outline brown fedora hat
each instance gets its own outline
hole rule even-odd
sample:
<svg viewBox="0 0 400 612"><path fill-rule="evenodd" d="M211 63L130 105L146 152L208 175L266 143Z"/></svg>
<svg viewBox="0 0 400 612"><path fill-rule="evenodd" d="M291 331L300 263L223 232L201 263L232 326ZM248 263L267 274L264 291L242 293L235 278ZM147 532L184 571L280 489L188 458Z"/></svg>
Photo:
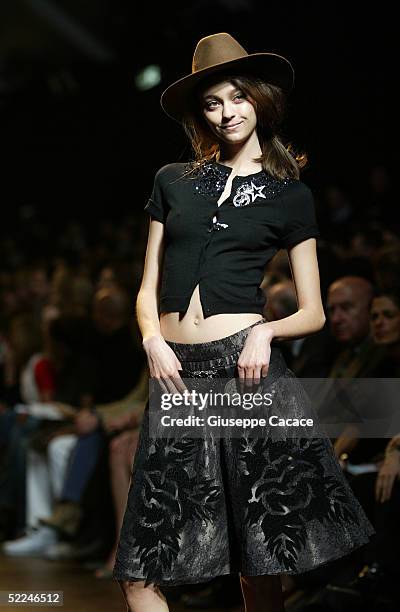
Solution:
<svg viewBox="0 0 400 612"><path fill-rule="evenodd" d="M279 86L288 94L292 90L294 83L294 70L290 62L282 56L274 53L263 52L250 54L228 33L223 32L204 37L197 43L192 60L192 73L172 83L162 94L160 100L161 105L166 114L180 123L188 107L188 101L195 88L203 78L216 73L229 71L232 67L237 74L240 69L248 73L255 74L268 82Z"/></svg>

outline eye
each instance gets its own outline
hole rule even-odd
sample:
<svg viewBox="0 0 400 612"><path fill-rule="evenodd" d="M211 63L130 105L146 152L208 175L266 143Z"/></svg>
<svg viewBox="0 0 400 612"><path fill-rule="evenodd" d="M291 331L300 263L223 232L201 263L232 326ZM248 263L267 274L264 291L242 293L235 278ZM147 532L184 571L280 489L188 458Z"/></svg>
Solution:
<svg viewBox="0 0 400 612"><path fill-rule="evenodd" d="M245 99L245 95L242 93L238 93L240 94L235 95L234 100L239 99Z"/></svg>
<svg viewBox="0 0 400 612"><path fill-rule="evenodd" d="M205 102L205 106L206 110L212 110L215 106L212 105L217 105L217 101L213 100L210 100Z"/></svg>
<svg viewBox="0 0 400 612"><path fill-rule="evenodd" d="M397 313L393 311L384 311L384 316L389 319L392 319L397 316Z"/></svg>

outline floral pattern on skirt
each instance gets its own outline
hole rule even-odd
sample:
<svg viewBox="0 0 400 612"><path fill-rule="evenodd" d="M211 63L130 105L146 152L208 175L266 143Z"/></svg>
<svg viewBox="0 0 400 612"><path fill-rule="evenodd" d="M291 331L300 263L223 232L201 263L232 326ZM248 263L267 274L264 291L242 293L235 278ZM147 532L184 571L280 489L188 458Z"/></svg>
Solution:
<svg viewBox="0 0 400 612"><path fill-rule="evenodd" d="M299 574L346 555L356 548L366 544L375 531L353 493L334 454L329 438L252 438L247 436L220 438L158 438L149 436L149 401L147 403L133 466L131 482L113 575L116 580L145 580L145 584L172 585L206 582L219 575L238 573L243 575L284 574ZM294 373L287 367L279 348L272 347L270 364L271 384L283 409L290 406L290 414L302 411L306 396ZM182 367L195 378L203 375L229 377L237 376L236 361L241 351L237 351L229 365L215 369L215 358L203 363L200 370L197 362L185 362Z"/></svg>

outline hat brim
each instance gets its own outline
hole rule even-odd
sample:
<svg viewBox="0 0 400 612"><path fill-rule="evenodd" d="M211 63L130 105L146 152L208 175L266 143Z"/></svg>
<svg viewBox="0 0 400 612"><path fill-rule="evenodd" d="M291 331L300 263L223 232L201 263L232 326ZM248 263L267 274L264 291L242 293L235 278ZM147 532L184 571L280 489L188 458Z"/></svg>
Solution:
<svg viewBox="0 0 400 612"><path fill-rule="evenodd" d="M188 101L195 88L202 80L211 75L218 73L227 73L233 68L237 74L240 70L244 70L248 73L253 74L262 78L267 82L277 85L283 89L288 95L294 87L294 70L290 62L282 56L272 53L255 53L220 64L216 64L212 66L188 75L176 81L166 88L162 94L160 100L161 107L168 116L180 123L188 109Z"/></svg>

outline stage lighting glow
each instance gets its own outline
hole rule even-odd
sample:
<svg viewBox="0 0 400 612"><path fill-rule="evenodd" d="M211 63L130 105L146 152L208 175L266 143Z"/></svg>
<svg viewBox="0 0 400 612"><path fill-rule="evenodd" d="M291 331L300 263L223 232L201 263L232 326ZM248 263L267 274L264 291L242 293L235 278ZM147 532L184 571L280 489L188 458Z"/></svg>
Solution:
<svg viewBox="0 0 400 612"><path fill-rule="evenodd" d="M135 79L135 84L138 89L143 91L148 90L158 85L161 81L161 71L158 65L153 64L145 67L136 74Z"/></svg>

